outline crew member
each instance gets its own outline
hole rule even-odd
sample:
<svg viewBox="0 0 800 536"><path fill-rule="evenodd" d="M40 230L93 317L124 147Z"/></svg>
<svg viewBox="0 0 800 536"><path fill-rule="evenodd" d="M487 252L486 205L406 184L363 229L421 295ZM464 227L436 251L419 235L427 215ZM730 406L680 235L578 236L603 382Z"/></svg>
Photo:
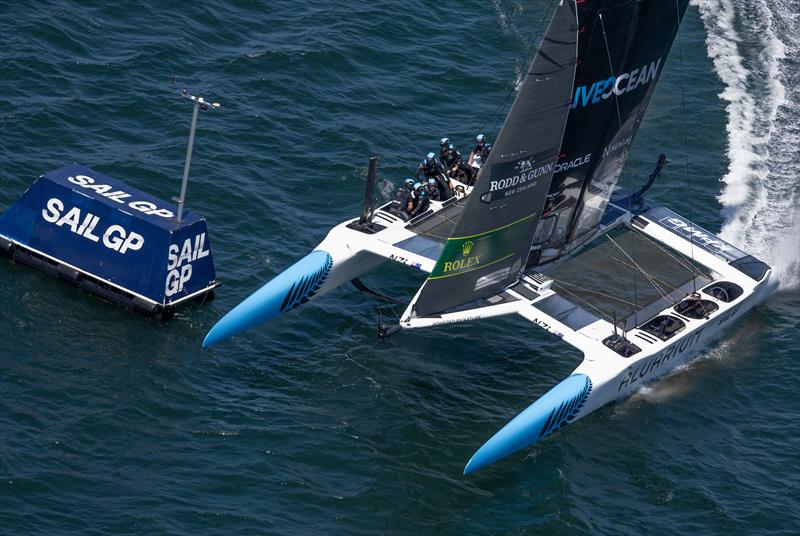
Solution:
<svg viewBox="0 0 800 536"><path fill-rule="evenodd" d="M447 171L448 176L469 185L473 184L474 169L464 162L461 153L457 150L453 144L450 144L447 149L442 158L442 163Z"/></svg>
<svg viewBox="0 0 800 536"><path fill-rule="evenodd" d="M443 163L445 155L448 151L449 146L451 145L449 137L443 137L440 141L439 161Z"/></svg>
<svg viewBox="0 0 800 536"><path fill-rule="evenodd" d="M414 184L413 203L413 207L410 214L413 217L423 213L430 207L430 200L427 194L427 188L420 183Z"/></svg>
<svg viewBox="0 0 800 536"><path fill-rule="evenodd" d="M482 164L485 160L483 158L483 154L486 149L486 140L484 134L479 134L476 138L476 146L472 150L469 157L468 164L471 167L479 169Z"/></svg>
<svg viewBox="0 0 800 536"><path fill-rule="evenodd" d="M426 187L426 194L429 200L437 201L441 201L441 195L437 183L436 179L430 178L432 179L428 179Z"/></svg>
<svg viewBox="0 0 800 536"><path fill-rule="evenodd" d="M435 154L430 152L418 167L415 177L420 180L432 178L436 180L440 194L440 199L443 201L452 196L452 185L449 178L445 174L444 169Z"/></svg>
<svg viewBox="0 0 800 536"><path fill-rule="evenodd" d="M448 176L452 176L455 173L462 161L461 153L457 150L453 144L448 144L445 150L440 154L440 159L442 164L445 169Z"/></svg>
<svg viewBox="0 0 800 536"><path fill-rule="evenodd" d="M404 181L403 187L399 188L396 193L389 210L404 220L409 220L414 209L415 203L414 195L415 191L414 187L415 183L414 179L409 178Z"/></svg>
<svg viewBox="0 0 800 536"><path fill-rule="evenodd" d="M423 179L436 178L444 175L444 171L437 159L435 153L430 152L422 162L418 166L415 176L418 179Z"/></svg>

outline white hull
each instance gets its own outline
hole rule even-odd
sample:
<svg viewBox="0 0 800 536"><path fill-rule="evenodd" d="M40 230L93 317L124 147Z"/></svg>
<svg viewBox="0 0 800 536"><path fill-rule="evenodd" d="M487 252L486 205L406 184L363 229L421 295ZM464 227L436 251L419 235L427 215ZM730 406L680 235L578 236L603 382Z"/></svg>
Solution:
<svg viewBox="0 0 800 536"><path fill-rule="evenodd" d="M666 343L657 342L648 352L644 351L634 357L625 359L622 367L614 366L602 359L589 358L586 354L584 360L573 372L586 374L592 379L595 386L591 396L583 408L572 420L576 420L612 401L629 396L640 389L644 385L660 378L697 357L712 342L720 338L724 331L738 319L764 299L768 287L764 285L757 288L752 294L744 295L738 300L717 311L709 320L689 320L690 325L685 331Z"/></svg>
<svg viewBox="0 0 800 536"><path fill-rule="evenodd" d="M413 315L413 300L399 321L401 328L408 329L439 326L515 313L581 351L585 357L572 375L551 390L513 420L478 451L464 471L470 472L533 443L610 402L625 397L695 357L737 319L769 295L776 285L770 281L770 268L757 260L747 257L757 269L744 269L734 260L747 255L662 207L632 213L612 204L607 211L610 216L595 237L621 226L636 230L653 242L694 260L710 274L711 283L675 290L668 300L642 309L642 320L667 317L684 326L663 340L647 329L647 321L626 332L623 340L637 348L630 357L604 343L618 331L609 320L583 309L576 313L554 314L552 304L547 308L543 304L563 303L574 309L580 309L553 290L548 273L558 274L561 264L581 252L577 251L543 268L544 273L524 272L520 281L481 305L432 317L418 318ZM372 222L380 224L367 232L353 220L337 225L311 254L274 279L223 318L208 335L205 345L212 344L273 317L340 286L372 270L388 260L428 273L433 270L441 249L410 225L381 208L373 214ZM710 309L701 319L676 313L676 303L700 296ZM704 291L719 283L734 285L739 295L723 300ZM440 203L435 203L427 218L444 209ZM577 313L581 322L570 322Z"/></svg>

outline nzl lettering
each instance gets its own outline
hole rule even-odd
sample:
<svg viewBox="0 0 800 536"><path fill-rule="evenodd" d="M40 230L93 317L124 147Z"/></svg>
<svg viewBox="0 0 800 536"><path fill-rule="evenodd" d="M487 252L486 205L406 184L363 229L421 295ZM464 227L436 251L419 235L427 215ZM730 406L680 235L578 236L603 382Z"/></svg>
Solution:
<svg viewBox="0 0 800 536"><path fill-rule="evenodd" d="M645 378L675 357L683 354L697 343L704 329L699 329L694 333L678 343L643 363L638 364L636 367L629 370L620 383L618 391L627 386L631 386L639 380Z"/></svg>
<svg viewBox="0 0 800 536"><path fill-rule="evenodd" d="M532 323L548 331L550 330L551 326L546 322L537 318L533 320L532 319Z"/></svg>

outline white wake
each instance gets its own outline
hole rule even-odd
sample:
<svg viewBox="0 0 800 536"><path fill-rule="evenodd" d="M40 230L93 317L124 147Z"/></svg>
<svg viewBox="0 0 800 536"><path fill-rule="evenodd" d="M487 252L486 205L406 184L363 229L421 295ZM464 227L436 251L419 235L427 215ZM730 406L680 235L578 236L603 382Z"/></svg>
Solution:
<svg viewBox="0 0 800 536"><path fill-rule="evenodd" d="M795 0L692 0L692 4L698 8L707 32L707 51L725 88L719 97L726 101L729 169L722 179L724 184L719 200L722 206L724 222L721 234L723 238L770 264L782 288L797 288L800 284L800 197L800 151L800 65L797 60L800 50L800 9Z"/></svg>

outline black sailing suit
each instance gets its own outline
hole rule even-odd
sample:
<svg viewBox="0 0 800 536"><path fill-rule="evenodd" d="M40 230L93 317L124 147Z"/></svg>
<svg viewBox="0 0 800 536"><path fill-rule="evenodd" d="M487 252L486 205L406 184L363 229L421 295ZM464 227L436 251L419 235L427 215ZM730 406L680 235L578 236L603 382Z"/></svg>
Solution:
<svg viewBox="0 0 800 536"><path fill-rule="evenodd" d="M412 211L413 209L413 201L412 192L404 186L397 190L389 210L404 220L408 220L411 216L411 212L409 210L409 204L412 204Z"/></svg>
<svg viewBox="0 0 800 536"><path fill-rule="evenodd" d="M424 213L430 206L430 200L427 194L426 190L426 186L423 186L414 192L414 207L411 213L411 217Z"/></svg>

